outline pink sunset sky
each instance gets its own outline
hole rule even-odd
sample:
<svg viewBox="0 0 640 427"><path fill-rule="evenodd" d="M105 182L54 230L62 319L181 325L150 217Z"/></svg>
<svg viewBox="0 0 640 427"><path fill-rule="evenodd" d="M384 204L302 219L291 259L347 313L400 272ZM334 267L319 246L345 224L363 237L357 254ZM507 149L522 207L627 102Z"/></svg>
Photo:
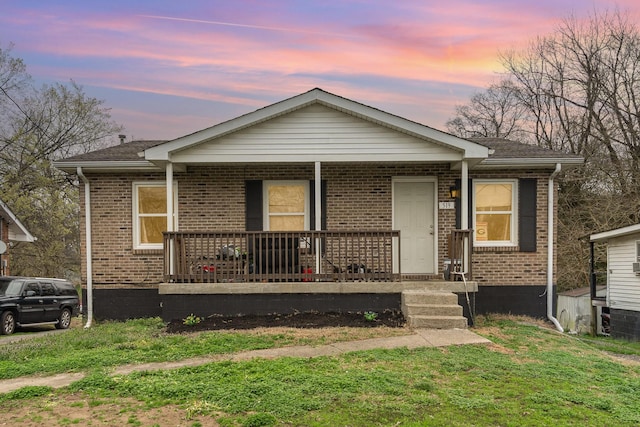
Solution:
<svg viewBox="0 0 640 427"><path fill-rule="evenodd" d="M452 0L392 1L344 0L232 1L208 0L88 1L0 0L0 46L4 49L13 43L12 55L23 59L36 83L75 81L83 87L87 95L104 100L115 121L123 125L128 139L170 139L185 135L309 90L316 87L442 130L454 113L454 105L467 102L470 96L497 79L502 69L498 54L523 47L538 36L549 35L562 19L572 15L581 18L598 11L618 9L629 14L638 22L640 7L638 0Z"/></svg>

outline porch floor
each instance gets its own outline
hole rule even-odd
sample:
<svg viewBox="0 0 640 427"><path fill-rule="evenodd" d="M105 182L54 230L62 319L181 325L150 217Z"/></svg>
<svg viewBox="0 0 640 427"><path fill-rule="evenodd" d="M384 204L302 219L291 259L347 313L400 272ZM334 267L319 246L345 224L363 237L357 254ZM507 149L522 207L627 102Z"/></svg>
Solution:
<svg viewBox="0 0 640 427"><path fill-rule="evenodd" d="M406 290L417 290L445 291L455 293L466 292L478 292L477 282L471 281L466 281L466 289L463 281L428 280L430 281L369 282L242 282L220 283L159 283L159 294L163 295L180 294L301 294L345 294L400 293Z"/></svg>

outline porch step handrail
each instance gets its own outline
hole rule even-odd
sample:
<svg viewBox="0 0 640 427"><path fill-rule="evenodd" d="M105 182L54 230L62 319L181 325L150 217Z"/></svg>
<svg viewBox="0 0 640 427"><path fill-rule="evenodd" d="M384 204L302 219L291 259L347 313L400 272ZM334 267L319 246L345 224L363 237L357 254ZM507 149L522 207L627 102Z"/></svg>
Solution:
<svg viewBox="0 0 640 427"><path fill-rule="evenodd" d="M164 281L179 283L238 282L268 282L273 281L300 282L323 281L399 281L401 276L400 259L400 232L396 230L358 230L338 231L325 230L321 231L294 231L278 232L246 231L216 231L164 232Z"/></svg>
<svg viewBox="0 0 640 427"><path fill-rule="evenodd" d="M471 280L473 276L472 273L472 262L471 255L473 252L473 241L472 237L473 233L473 229L453 229L449 237L448 244L448 253L450 265L450 269L449 280L457 280L461 279L460 274L465 274L465 280Z"/></svg>

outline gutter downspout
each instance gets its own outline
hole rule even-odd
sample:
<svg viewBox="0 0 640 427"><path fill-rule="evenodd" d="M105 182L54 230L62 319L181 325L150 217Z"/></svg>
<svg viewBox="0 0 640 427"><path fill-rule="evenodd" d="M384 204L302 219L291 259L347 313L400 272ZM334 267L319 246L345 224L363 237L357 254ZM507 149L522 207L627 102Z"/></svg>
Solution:
<svg viewBox="0 0 640 427"><path fill-rule="evenodd" d="M91 243L92 239L91 224L90 186L89 181L83 173L81 167L77 167L77 174L84 183L85 187L84 191L85 195L85 229L86 251L87 286L87 321L84 327L86 328L90 328L93 320L93 311L92 266L92 247Z"/></svg>
<svg viewBox="0 0 640 427"><path fill-rule="evenodd" d="M565 331L558 321L553 315L553 293L554 243L554 179L561 171L561 163L557 163L554 171L550 176L548 182L548 248L547 271L547 286L546 290L547 298L547 317L555 326L560 333Z"/></svg>

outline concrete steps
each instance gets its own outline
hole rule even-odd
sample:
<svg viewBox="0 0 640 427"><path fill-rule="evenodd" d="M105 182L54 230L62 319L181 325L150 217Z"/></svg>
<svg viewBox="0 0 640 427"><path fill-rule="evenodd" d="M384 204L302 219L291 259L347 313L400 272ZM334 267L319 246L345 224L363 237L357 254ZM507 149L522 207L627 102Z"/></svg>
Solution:
<svg viewBox="0 0 640 427"><path fill-rule="evenodd" d="M442 329L465 329L468 325L467 319L463 315L463 309L458 303L458 298L456 294L444 291L422 290L406 290L402 292L401 309L409 326L413 328Z"/></svg>

